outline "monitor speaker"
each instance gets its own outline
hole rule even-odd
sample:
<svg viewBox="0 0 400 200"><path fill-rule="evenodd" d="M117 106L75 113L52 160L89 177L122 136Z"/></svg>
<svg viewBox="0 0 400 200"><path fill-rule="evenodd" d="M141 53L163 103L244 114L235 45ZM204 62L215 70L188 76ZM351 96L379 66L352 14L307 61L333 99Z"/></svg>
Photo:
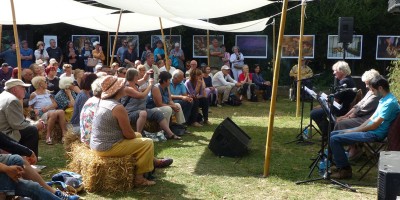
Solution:
<svg viewBox="0 0 400 200"><path fill-rule="evenodd" d="M352 43L353 37L353 30L354 18L352 17L339 17L338 34L339 39L339 43Z"/></svg>
<svg viewBox="0 0 400 200"><path fill-rule="evenodd" d="M379 161L378 184L378 200L395 200L400 198L400 151L381 151Z"/></svg>
<svg viewBox="0 0 400 200"><path fill-rule="evenodd" d="M219 124L214 133L208 146L211 151L217 156L238 157L242 156L248 152L249 147L251 139L248 135L229 118L227 118L220 124Z"/></svg>

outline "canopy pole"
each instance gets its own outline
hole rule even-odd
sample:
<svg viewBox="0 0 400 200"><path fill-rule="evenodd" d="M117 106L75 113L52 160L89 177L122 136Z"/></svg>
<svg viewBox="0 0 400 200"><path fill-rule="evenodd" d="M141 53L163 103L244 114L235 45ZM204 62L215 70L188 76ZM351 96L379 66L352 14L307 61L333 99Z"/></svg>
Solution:
<svg viewBox="0 0 400 200"><path fill-rule="evenodd" d="M110 49L109 41L110 43L109 39L110 41L110 32L107 32L107 54L106 52L107 56L106 63L109 63L110 55L109 57L110 53L109 55Z"/></svg>
<svg viewBox="0 0 400 200"><path fill-rule="evenodd" d="M210 38L209 31L207 28L207 66L210 66ZM209 19L207 19L207 22L209 22Z"/></svg>
<svg viewBox="0 0 400 200"><path fill-rule="evenodd" d="M15 11L14 4L13 0L10 0L11 7L12 11L13 23L14 41L16 46L17 64L18 70L18 79L21 79L21 58L19 42L18 32L17 28L16 21Z"/></svg>
<svg viewBox="0 0 400 200"><path fill-rule="evenodd" d="M113 44L112 52L111 55L110 62L109 66L111 66L113 62L114 55L116 44L118 38L118 34L121 20L123 10L121 8L120 13L120 14L117 28L116 33Z"/></svg>
<svg viewBox="0 0 400 200"><path fill-rule="evenodd" d="M301 80L301 72L303 52L303 39L304 27L304 23L305 7L306 3L304 0L302 1L301 10L301 20L300 29L299 48L298 66L297 73L297 80ZM297 83L297 87L296 108L296 117L299 117L300 115L300 88L303 83L298 81Z"/></svg>
<svg viewBox="0 0 400 200"><path fill-rule="evenodd" d="M160 26L162 36L162 40L164 48L165 54L165 62L166 70L169 71L170 69L169 63L168 60L168 54L166 45L166 41L165 38L162 24L162 20L160 16L159 18Z"/></svg>
<svg viewBox="0 0 400 200"><path fill-rule="evenodd" d="M272 140L273 127L274 123L275 109L276 100L279 75L280 63L282 47L282 43L284 31L285 29L286 19L288 0L284 0L283 2L282 9L282 13L280 22L280 26L276 54L276 59L274 63L273 85L272 86L272 95L270 105L269 118L269 122L266 143L266 149L265 156L264 171L263 176L266 177L269 175L270 163L270 155Z"/></svg>
<svg viewBox="0 0 400 200"><path fill-rule="evenodd" d="M273 20L273 53L272 62L274 65L276 54L276 22L274 17Z"/></svg>

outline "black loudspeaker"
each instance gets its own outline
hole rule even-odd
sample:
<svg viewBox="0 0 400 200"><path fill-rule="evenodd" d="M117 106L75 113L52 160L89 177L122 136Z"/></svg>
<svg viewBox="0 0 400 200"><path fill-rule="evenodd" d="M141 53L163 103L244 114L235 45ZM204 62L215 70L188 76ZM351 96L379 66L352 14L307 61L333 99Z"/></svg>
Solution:
<svg viewBox="0 0 400 200"><path fill-rule="evenodd" d="M215 130L215 131L208 146L211 151L218 156L237 157L242 156L248 152L249 147L251 139L248 135L229 118L226 118Z"/></svg>
<svg viewBox="0 0 400 200"><path fill-rule="evenodd" d="M395 200L400 198L400 151L381 151L379 161L378 184L378 200Z"/></svg>
<svg viewBox="0 0 400 200"><path fill-rule="evenodd" d="M352 17L339 17L338 34L339 39L339 43L352 43L353 37L353 30L354 18Z"/></svg>

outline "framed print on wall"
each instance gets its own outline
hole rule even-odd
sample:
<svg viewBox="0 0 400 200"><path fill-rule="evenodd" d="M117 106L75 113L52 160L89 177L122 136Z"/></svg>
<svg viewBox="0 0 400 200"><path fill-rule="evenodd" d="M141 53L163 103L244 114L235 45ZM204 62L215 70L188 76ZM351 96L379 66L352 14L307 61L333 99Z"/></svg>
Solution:
<svg viewBox="0 0 400 200"><path fill-rule="evenodd" d="M193 58L207 58L207 35L193 35ZM210 40L208 45L211 45L213 39L216 38L218 41L218 46L220 46L222 44L224 44L224 35L215 35L211 36L210 34Z"/></svg>
<svg viewBox="0 0 400 200"><path fill-rule="evenodd" d="M140 58L139 51L139 36L137 35L118 35L115 49L114 56L115 58L117 53L118 47L119 49L122 45L122 41L124 40L127 40L128 43L131 42L135 45L134 48L136 52L137 57ZM111 57L112 53L111 52L112 50L115 38L115 35L110 35L110 40L109 38L110 44L110 50L109 54Z"/></svg>
<svg viewBox="0 0 400 200"><path fill-rule="evenodd" d="M298 58L299 50L299 40L300 36L298 35L284 35L282 43L282 58ZM315 36L313 35L303 35L303 57L308 58L314 58L314 46Z"/></svg>
<svg viewBox="0 0 400 200"><path fill-rule="evenodd" d="M93 42L97 41L100 42L100 35L72 35L72 37L71 41L73 42L74 48L75 48L79 51L81 51L84 46L85 42L89 42L91 47L93 48ZM105 45L103 44L101 44L102 48L105 49Z"/></svg>
<svg viewBox="0 0 400 200"><path fill-rule="evenodd" d="M339 43L339 39L338 35L328 35L328 44L327 55L327 59L343 59L343 47L342 43ZM353 42L349 44L346 52L346 56L345 59L361 59L362 57L362 44L363 36L361 35L353 35Z"/></svg>
<svg viewBox="0 0 400 200"><path fill-rule="evenodd" d="M236 35L235 41L235 45L240 47L240 51L244 56L246 58L267 58L267 50L268 36L266 35Z"/></svg>
<svg viewBox="0 0 400 200"><path fill-rule="evenodd" d="M44 35L43 37L43 41L45 44L44 49L48 49L46 48L50 47L50 41L51 39L55 40L56 44L57 47L58 45L57 36L55 35Z"/></svg>
<svg viewBox="0 0 400 200"><path fill-rule="evenodd" d="M376 60L399 60L400 58L400 36L377 35L376 55Z"/></svg>
<svg viewBox="0 0 400 200"><path fill-rule="evenodd" d="M165 41L168 53L169 56L169 52L174 48L174 45L177 41L182 47L181 39L181 35L165 35L166 39ZM159 40L162 40L162 35L152 35L151 38L151 46L153 50L157 47L156 44Z"/></svg>

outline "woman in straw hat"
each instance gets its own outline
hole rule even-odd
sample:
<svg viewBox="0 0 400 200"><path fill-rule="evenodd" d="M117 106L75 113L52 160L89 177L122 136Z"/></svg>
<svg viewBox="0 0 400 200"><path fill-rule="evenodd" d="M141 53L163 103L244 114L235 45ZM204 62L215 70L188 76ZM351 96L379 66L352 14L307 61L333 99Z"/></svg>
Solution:
<svg viewBox="0 0 400 200"><path fill-rule="evenodd" d="M90 143L90 148L98 155L104 157L120 157L128 155L133 155L136 159L136 165L137 169L135 179L135 186L147 186L154 185L156 182L145 179L143 174L152 171L154 168L153 162L154 156L154 148L153 141L148 138L142 138L140 133L136 132L131 128L127 112L123 105L118 102L125 94L125 79L112 76L106 76L101 83L102 90L101 99L94 117Z"/></svg>

